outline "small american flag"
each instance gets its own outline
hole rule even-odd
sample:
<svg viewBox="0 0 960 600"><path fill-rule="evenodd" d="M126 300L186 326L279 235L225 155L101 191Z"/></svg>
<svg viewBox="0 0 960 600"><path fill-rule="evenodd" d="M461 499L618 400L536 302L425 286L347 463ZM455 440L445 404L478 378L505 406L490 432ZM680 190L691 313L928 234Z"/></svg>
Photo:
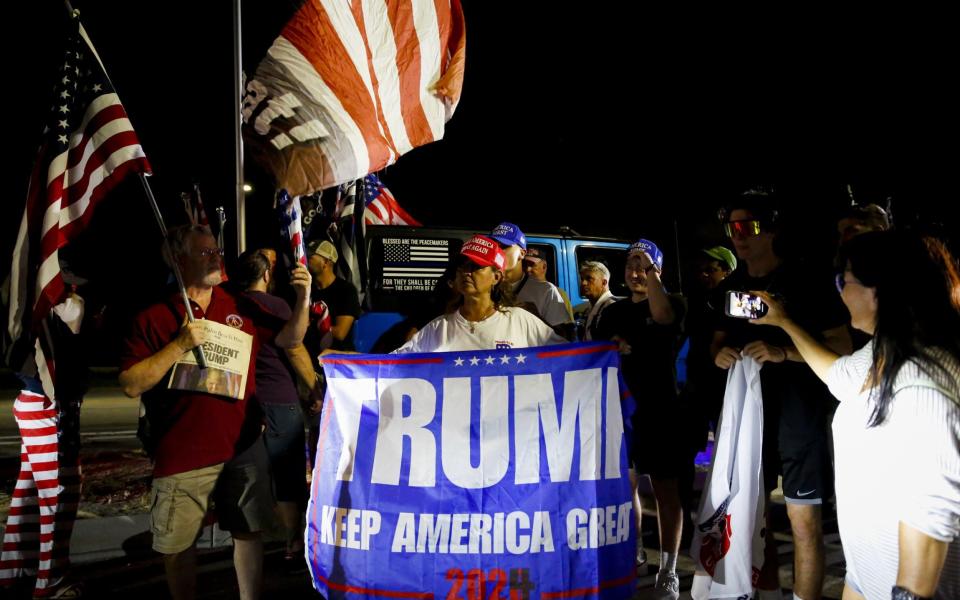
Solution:
<svg viewBox="0 0 960 600"><path fill-rule="evenodd" d="M181 192L181 199L190 224L209 226L209 220L203 204L198 185L194 185L192 193L186 192Z"/></svg>
<svg viewBox="0 0 960 600"><path fill-rule="evenodd" d="M289 240L294 261L306 266L307 260L305 245L302 232L301 217L300 196L291 197L285 189L281 189L278 193L277 202L282 235Z"/></svg>
<svg viewBox="0 0 960 600"><path fill-rule="evenodd" d="M22 341L24 334L35 334L49 311L65 297L66 288L60 268L59 251L86 228L99 202L127 175L133 173L150 173L150 166L124 109L87 34L74 13L73 32L66 45L62 66L57 74L54 101L31 177L26 204L14 248L10 282L8 333L12 345Z"/></svg>
<svg viewBox="0 0 960 600"><path fill-rule="evenodd" d="M449 259L449 247L448 240L443 239L429 240L416 240L400 239L395 242L385 242L383 247L384 255L383 277L423 277L437 279L444 273Z"/></svg>
<svg viewBox="0 0 960 600"><path fill-rule="evenodd" d="M366 177L364 189L366 211L364 215L365 225L387 225L422 226L422 224L407 213L399 204L390 192L373 173Z"/></svg>

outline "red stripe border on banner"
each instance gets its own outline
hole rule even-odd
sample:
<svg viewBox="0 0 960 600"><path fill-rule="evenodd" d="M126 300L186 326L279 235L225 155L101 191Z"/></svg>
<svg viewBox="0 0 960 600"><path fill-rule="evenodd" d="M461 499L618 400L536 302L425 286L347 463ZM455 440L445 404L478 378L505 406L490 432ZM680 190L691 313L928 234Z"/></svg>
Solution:
<svg viewBox="0 0 960 600"><path fill-rule="evenodd" d="M537 354L537 358L550 358L566 356L572 356L590 354L600 352L604 352L612 350L617 350L618 346L614 344L602 344L604 345L577 348L564 350L551 351L541 352Z"/></svg>
<svg viewBox="0 0 960 600"><path fill-rule="evenodd" d="M365 588L341 584L333 582L318 573L317 578L325 584L331 589L347 593L355 593L364 594L372 596L396 598L412 598L430 600L434 599L434 594L430 592L412 592L389 590L382 590Z"/></svg>
<svg viewBox="0 0 960 600"><path fill-rule="evenodd" d="M583 588L558 592L545 592L541 594L541 600L548 600L586 596L599 594L601 590L617 587L633 582L636 577L635 573L615 580L610 580L602 582L597 586L590 588Z"/></svg>
<svg viewBox="0 0 960 600"><path fill-rule="evenodd" d="M322 363L339 364L374 365L383 364L441 364L444 360L440 358L406 359L359 359L337 358L322 358Z"/></svg>

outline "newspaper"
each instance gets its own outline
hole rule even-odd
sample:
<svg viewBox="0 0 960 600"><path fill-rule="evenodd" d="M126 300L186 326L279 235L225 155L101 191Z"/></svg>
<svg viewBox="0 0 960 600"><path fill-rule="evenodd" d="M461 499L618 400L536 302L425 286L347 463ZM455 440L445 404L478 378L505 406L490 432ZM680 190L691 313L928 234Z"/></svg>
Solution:
<svg viewBox="0 0 960 600"><path fill-rule="evenodd" d="M198 366L193 351L184 353L174 365L167 388L207 393L237 399L243 398L247 379L253 342L252 336L236 328L208 320L198 320L204 329L206 341L201 345L208 368L202 369Z"/></svg>

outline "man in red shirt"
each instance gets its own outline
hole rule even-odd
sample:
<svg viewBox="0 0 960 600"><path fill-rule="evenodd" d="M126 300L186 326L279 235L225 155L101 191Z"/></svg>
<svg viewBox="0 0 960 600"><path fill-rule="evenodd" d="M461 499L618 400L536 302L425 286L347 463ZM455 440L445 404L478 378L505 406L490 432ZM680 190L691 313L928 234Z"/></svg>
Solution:
<svg viewBox="0 0 960 600"><path fill-rule="evenodd" d="M215 499L221 527L231 532L234 542L234 558L241 598L259 598L262 570L262 542L260 533L273 517L265 450L260 438L262 416L256 404L246 402L254 391L255 361L259 342L251 308L220 287L222 252L206 226L185 226L168 231L166 261L178 265L197 322L187 322L184 306L179 293L139 313L122 351L120 381L124 393L132 398L142 394L154 441L154 473L151 521L154 549L164 554L168 584L174 599L194 598L196 575L195 542L211 497ZM235 398L194 390L167 389L171 370L183 355L206 342L201 319L232 326L253 338L245 391ZM273 341L283 349L300 343L306 330L310 276L306 268L298 265L290 281L297 295L292 317Z"/></svg>

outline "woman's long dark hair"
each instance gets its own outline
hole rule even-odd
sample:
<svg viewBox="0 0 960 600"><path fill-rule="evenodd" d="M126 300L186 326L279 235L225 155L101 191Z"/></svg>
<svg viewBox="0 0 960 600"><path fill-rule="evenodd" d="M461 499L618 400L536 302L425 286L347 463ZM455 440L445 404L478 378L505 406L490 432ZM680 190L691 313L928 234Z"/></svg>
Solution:
<svg viewBox="0 0 960 600"><path fill-rule="evenodd" d="M893 394L896 376L905 364L913 362L928 376L956 397L960 396L955 370L960 363L960 276L956 260L941 241L906 231L884 231L863 234L852 239L840 249L838 266L843 269L848 266L859 282L876 290L877 310L870 379L876 386L874 396L876 401L869 425L878 426L885 420Z"/></svg>

